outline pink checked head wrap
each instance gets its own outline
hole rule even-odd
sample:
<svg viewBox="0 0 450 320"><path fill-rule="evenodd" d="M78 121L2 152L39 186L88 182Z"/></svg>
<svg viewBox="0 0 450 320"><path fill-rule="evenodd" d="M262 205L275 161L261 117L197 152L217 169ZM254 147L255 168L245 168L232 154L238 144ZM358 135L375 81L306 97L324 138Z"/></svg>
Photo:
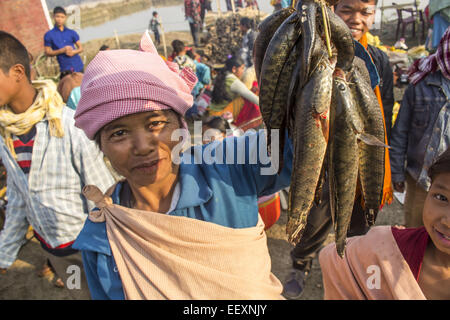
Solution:
<svg viewBox="0 0 450 320"><path fill-rule="evenodd" d="M143 36L140 43L140 51L132 50L109 50L99 52L87 67L81 86L81 97L75 113L75 126L83 130L89 139L94 139L95 134L105 125L114 120L127 115L141 112L170 109L183 116L188 109L193 106L193 97L190 93L198 80L191 69L185 68L180 71L177 64L163 60L159 55L147 31ZM183 126L187 126L183 119Z"/></svg>

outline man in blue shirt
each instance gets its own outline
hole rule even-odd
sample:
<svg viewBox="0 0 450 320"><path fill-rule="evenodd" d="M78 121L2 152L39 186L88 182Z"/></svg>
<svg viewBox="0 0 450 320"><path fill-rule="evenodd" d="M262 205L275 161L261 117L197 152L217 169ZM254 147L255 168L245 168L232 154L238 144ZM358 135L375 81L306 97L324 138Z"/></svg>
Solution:
<svg viewBox="0 0 450 320"><path fill-rule="evenodd" d="M56 56L60 66L61 78L67 74L73 72L83 72L84 66L82 61L79 55L83 50L78 34L75 31L68 28L64 25L67 17L65 10L61 7L55 7L53 13L55 22L55 26L44 35L44 42L45 54L51 57Z"/></svg>

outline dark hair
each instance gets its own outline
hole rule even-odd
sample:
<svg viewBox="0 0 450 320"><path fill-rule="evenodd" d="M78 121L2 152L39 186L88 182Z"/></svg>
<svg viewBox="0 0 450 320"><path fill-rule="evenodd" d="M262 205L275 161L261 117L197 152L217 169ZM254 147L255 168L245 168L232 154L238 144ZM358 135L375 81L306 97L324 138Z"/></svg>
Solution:
<svg viewBox="0 0 450 320"><path fill-rule="evenodd" d="M214 84L211 101L215 103L220 103L224 101L232 101L226 91L225 84L225 80L228 73L232 71L233 67L241 67L244 63L243 59L237 56L233 56L225 62L225 67L219 70L217 75L214 80Z"/></svg>
<svg viewBox="0 0 450 320"><path fill-rule="evenodd" d="M339 4L340 0L336 1L337 0L333 1L338 3L334 4L334 9L337 9L337 7L340 3ZM373 0L359 0L364 3L367 3ZM378 0L374 0L376 6L378 4Z"/></svg>
<svg viewBox="0 0 450 320"><path fill-rule="evenodd" d="M74 72L71 70L65 70L61 72L60 75L60 80L61 80L68 75L72 74Z"/></svg>
<svg viewBox="0 0 450 320"><path fill-rule="evenodd" d="M153 11L152 15L155 16L157 15L157 12L155 11Z"/></svg>
<svg viewBox="0 0 450 320"><path fill-rule="evenodd" d="M193 49L189 50L187 50L186 53L187 56L194 60L195 60L195 55L193 51Z"/></svg>
<svg viewBox="0 0 450 320"><path fill-rule="evenodd" d="M430 167L428 170L428 175L432 181L433 181L436 176L443 173L450 173L450 148L448 148L445 152L440 155L437 159Z"/></svg>
<svg viewBox="0 0 450 320"><path fill-rule="evenodd" d="M23 66L25 70L25 74L30 82L30 63L29 54L27 50L23 44L16 38L12 35L4 31L0 31L0 69L6 74L8 74L10 69L15 65L19 64Z"/></svg>
<svg viewBox="0 0 450 320"><path fill-rule="evenodd" d="M105 44L104 44L100 47L99 51L104 51L110 48L109 47L109 46Z"/></svg>
<svg viewBox="0 0 450 320"><path fill-rule="evenodd" d="M65 15L67 15L65 9L59 6L58 6L54 8L53 11L53 15L55 15L59 13L61 13Z"/></svg>
<svg viewBox="0 0 450 320"><path fill-rule="evenodd" d="M251 19L247 17L242 17L240 21L240 25L247 27L249 29L253 29L253 20L251 20Z"/></svg>
<svg viewBox="0 0 450 320"><path fill-rule="evenodd" d="M177 54L181 52L185 49L185 46L183 42L179 40L173 40L171 44L174 52Z"/></svg>
<svg viewBox="0 0 450 320"><path fill-rule="evenodd" d="M208 127L211 128L219 130L221 133L226 134L226 130L230 130L231 128L227 120L222 117L218 116L212 116L205 119L203 125Z"/></svg>

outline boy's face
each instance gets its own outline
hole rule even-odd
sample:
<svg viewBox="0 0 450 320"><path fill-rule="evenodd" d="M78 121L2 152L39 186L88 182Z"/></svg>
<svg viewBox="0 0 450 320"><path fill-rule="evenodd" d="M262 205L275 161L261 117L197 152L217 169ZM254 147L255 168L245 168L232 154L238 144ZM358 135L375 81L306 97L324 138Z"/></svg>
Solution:
<svg viewBox="0 0 450 320"><path fill-rule="evenodd" d="M438 250L449 255L450 255L450 173L442 173L437 175L434 179L425 201L423 213L423 219L424 225L433 243Z"/></svg>
<svg viewBox="0 0 450 320"><path fill-rule="evenodd" d="M19 84L13 76L11 76L12 73L11 68L9 73L5 74L1 68L0 71L0 106L10 103L12 99L16 94L18 90Z"/></svg>
<svg viewBox="0 0 450 320"><path fill-rule="evenodd" d="M360 0L341 0L335 9L335 13L344 21L351 30L352 36L355 40L359 41L364 34L369 31L374 22L375 16L375 11L376 7L375 0L369 0L368 2L364 2Z"/></svg>
<svg viewBox="0 0 450 320"><path fill-rule="evenodd" d="M66 18L67 18L65 14L61 13L56 13L55 15L54 13L54 18L56 26L59 27L63 26L65 24Z"/></svg>

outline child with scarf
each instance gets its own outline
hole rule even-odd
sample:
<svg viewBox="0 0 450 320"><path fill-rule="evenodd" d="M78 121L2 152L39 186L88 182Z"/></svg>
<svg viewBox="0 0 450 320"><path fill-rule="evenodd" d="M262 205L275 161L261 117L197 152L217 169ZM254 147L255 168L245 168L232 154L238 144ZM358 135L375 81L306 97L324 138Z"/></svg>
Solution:
<svg viewBox="0 0 450 320"><path fill-rule="evenodd" d="M82 188L87 184L95 183L104 190L114 182L112 177L104 163L102 155L96 146L86 138L82 131L74 127L73 110L66 108L52 81L30 81L29 63L27 51L19 41L8 33L0 31L0 156L7 172L7 196L8 200L5 225L0 234L0 268L5 269L12 265L25 238L29 225L33 227L35 237L39 240L45 255L60 278L59 285L63 285L71 274L67 272L67 268L72 265L78 266L82 272L81 254L71 246L80 231L92 205L80 196ZM89 298L86 281L82 279L76 289L70 291L75 298Z"/></svg>
<svg viewBox="0 0 450 320"><path fill-rule="evenodd" d="M428 57L416 61L412 66L409 72L410 85L405 92L392 133L390 150L392 169L392 178L395 190L403 193L406 183L406 194L404 207L406 227L418 227L422 225L421 214L430 184L427 178L426 171L436 158L438 153L450 147L450 112L449 108L450 94L450 26L444 34L438 46L436 53Z"/></svg>
<svg viewBox="0 0 450 320"><path fill-rule="evenodd" d="M112 186L105 195L94 186L85 187L83 194L97 204L98 210L92 211L73 247L83 251L83 260L91 293L94 299L281 299L282 284L271 272L271 264L263 222L258 213L257 198L277 191L289 185L292 162L292 144L289 139L285 150L285 166L278 176L276 166L261 155L266 147L264 134L252 134L237 138L231 137L205 145L197 145L182 153L180 139L189 133L183 116L192 104L191 91L197 81L195 75L189 68L179 69L177 64L162 60L147 33L143 37L140 45L141 51L119 50L99 53L87 67L81 88L82 96L75 114L76 125L84 130L89 139L96 140L116 171L126 179Z"/></svg>
<svg viewBox="0 0 450 320"><path fill-rule="evenodd" d="M344 258L340 258L337 254L335 244L330 244L320 252L319 259L323 278L325 299L392 300L450 300L450 149L446 149L429 168L428 172L431 182L431 186L426 198L422 216L424 226L416 228L407 228L401 229L389 226L378 226L371 229L366 235L353 237L348 239Z"/></svg>

